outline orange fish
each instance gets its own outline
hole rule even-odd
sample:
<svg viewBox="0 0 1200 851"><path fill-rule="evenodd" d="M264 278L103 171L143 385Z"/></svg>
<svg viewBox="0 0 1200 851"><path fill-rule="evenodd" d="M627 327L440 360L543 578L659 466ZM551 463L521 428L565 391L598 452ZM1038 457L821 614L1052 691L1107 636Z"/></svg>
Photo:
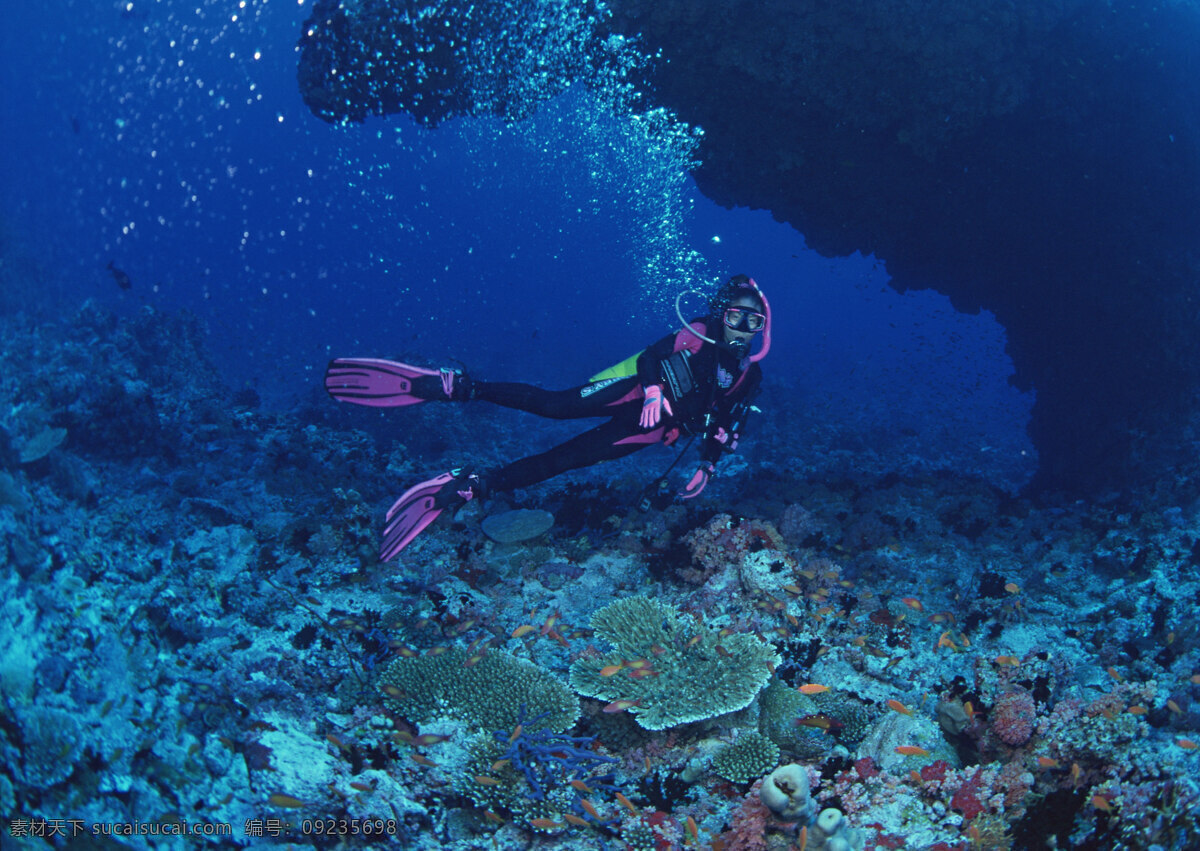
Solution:
<svg viewBox="0 0 1200 851"><path fill-rule="evenodd" d="M900 600L907 606L916 611L923 611L923 606L920 601L912 597L905 597Z"/></svg>
<svg viewBox="0 0 1200 851"><path fill-rule="evenodd" d="M536 829L543 829L548 830L563 827L563 824L548 818L534 818L529 821L529 824Z"/></svg>
<svg viewBox="0 0 1200 851"><path fill-rule="evenodd" d="M788 584L783 586L783 590L784 590L795 595L799 595L803 593L802 589L798 586L794 584Z"/></svg>
<svg viewBox="0 0 1200 851"><path fill-rule="evenodd" d="M803 694L808 695L818 694L829 691L829 687L822 685L813 683L809 683L799 686L798 691Z"/></svg>
<svg viewBox="0 0 1200 851"><path fill-rule="evenodd" d="M441 743L449 740L450 736L446 735L428 734L422 734L413 738L411 743L416 746L423 747Z"/></svg>
<svg viewBox="0 0 1200 851"><path fill-rule="evenodd" d="M512 633L510 637L518 640L536 629L533 625L526 624L517 627Z"/></svg>
<svg viewBox="0 0 1200 851"><path fill-rule="evenodd" d="M438 646L429 649L425 654L426 657L436 657L445 654L450 648L443 646Z"/></svg>
<svg viewBox="0 0 1200 851"><path fill-rule="evenodd" d="M587 814L598 821L603 821L603 820L595 806L586 798L578 798L581 806Z"/></svg>
<svg viewBox="0 0 1200 851"><path fill-rule="evenodd" d="M1127 711L1131 714L1138 715L1142 715L1147 714L1148 710L1147 707L1140 705L1134 705L1129 707Z"/></svg>
<svg viewBox="0 0 1200 851"><path fill-rule="evenodd" d="M602 711L606 713L615 713L625 711L635 707L640 707L640 700L617 699L602 707Z"/></svg>
<svg viewBox="0 0 1200 851"><path fill-rule="evenodd" d="M373 792L375 788L368 784L355 781L351 781L349 785L352 788L358 791L365 792Z"/></svg>
<svg viewBox="0 0 1200 851"><path fill-rule="evenodd" d="M641 659L629 660L625 660L623 664L628 667L635 670L646 668L650 666L650 661L642 657Z"/></svg>
<svg viewBox="0 0 1200 851"><path fill-rule="evenodd" d="M571 824L582 827L587 827L591 824L586 820L578 816L571 813L565 813L564 818Z"/></svg>
<svg viewBox="0 0 1200 851"><path fill-rule="evenodd" d="M702 634L698 634L689 639L685 647L690 648L694 646L699 643L702 638Z"/></svg>
<svg viewBox="0 0 1200 851"><path fill-rule="evenodd" d="M659 645L655 644L651 646L650 650L652 654L657 656L662 654L666 652L666 649Z"/></svg>
<svg viewBox="0 0 1200 851"><path fill-rule="evenodd" d="M1011 666L1016 667L1020 665L1020 661L1016 656L1010 655L1000 655L995 658L995 663L1002 666Z"/></svg>
<svg viewBox="0 0 1200 851"><path fill-rule="evenodd" d="M807 825L801 827L798 836L799 843L798 847L798 851L805 851L807 844Z"/></svg>
<svg viewBox="0 0 1200 851"><path fill-rule="evenodd" d="M953 650L958 650L958 648L951 638L951 633L948 629L940 635L934 649L938 649L942 647L948 647Z"/></svg>
<svg viewBox="0 0 1200 851"><path fill-rule="evenodd" d="M520 737L523 731L523 724L518 723L515 727L508 740L510 744Z"/></svg>
<svg viewBox="0 0 1200 851"><path fill-rule="evenodd" d="M629 673L630 678L639 679L652 676L659 676L660 672L654 670L649 668L644 668L642 669L634 670Z"/></svg>
<svg viewBox="0 0 1200 851"><path fill-rule="evenodd" d="M616 792L615 796L618 802L628 810L632 814L636 816L639 812L629 799L620 792Z"/></svg>
<svg viewBox="0 0 1200 851"><path fill-rule="evenodd" d="M689 815L686 820L686 834L690 840L690 844L699 845L698 827L693 817Z"/></svg>
<svg viewBox="0 0 1200 851"><path fill-rule="evenodd" d="M1193 740L1186 738L1180 738L1176 740L1176 744L1180 747L1189 750L1195 750L1200 746Z"/></svg>
<svg viewBox="0 0 1200 851"><path fill-rule="evenodd" d="M497 760L491 764L491 769L494 773L500 771L512 761L509 759Z"/></svg>
<svg viewBox="0 0 1200 851"><path fill-rule="evenodd" d="M560 616L560 613L555 612L548 616L541 628L540 633L542 635L547 635L552 631Z"/></svg>
<svg viewBox="0 0 1200 851"><path fill-rule="evenodd" d="M1015 583L1010 581L1004 585L1004 590L1011 594L1015 594L1020 591L1020 587Z"/></svg>
<svg viewBox="0 0 1200 851"><path fill-rule="evenodd" d="M800 575L806 579L811 580L816 579L816 572L808 569L803 569L798 571L799 575Z"/></svg>
<svg viewBox="0 0 1200 851"><path fill-rule="evenodd" d="M1172 699L1168 699L1166 703L1167 708L1172 712L1176 714L1183 714L1182 710L1176 702Z"/></svg>
<svg viewBox="0 0 1200 851"><path fill-rule="evenodd" d="M472 667L480 662L484 657L484 652L477 652L472 654L464 661L463 666L465 668Z"/></svg>
<svg viewBox="0 0 1200 851"><path fill-rule="evenodd" d="M1055 769L1060 767L1060 762L1056 759L1043 756L1039 756L1036 761L1040 768Z"/></svg>
<svg viewBox="0 0 1200 851"><path fill-rule="evenodd" d="M906 715L913 715L910 709L902 703L894 699L890 699L885 703L888 707L897 712Z"/></svg>
<svg viewBox="0 0 1200 851"><path fill-rule="evenodd" d="M472 780L481 785L492 786L500 785L501 781L496 778L486 775L477 775L472 776Z"/></svg>
<svg viewBox="0 0 1200 851"><path fill-rule="evenodd" d="M305 806L304 802L293 796L281 793L275 793L269 796L268 801L271 805L286 808L300 808Z"/></svg>
<svg viewBox="0 0 1200 851"><path fill-rule="evenodd" d="M725 648L722 645L718 644L715 648L718 654L725 658L732 658L732 654Z"/></svg>
<svg viewBox="0 0 1200 851"><path fill-rule="evenodd" d="M1098 809L1107 813L1112 811L1112 808L1107 797L1100 794L1096 794L1091 797L1091 803Z"/></svg>
<svg viewBox="0 0 1200 851"><path fill-rule="evenodd" d="M918 746L910 745L902 745L895 748L896 753L907 756L928 756L930 752L927 750Z"/></svg>
<svg viewBox="0 0 1200 851"><path fill-rule="evenodd" d="M499 815L492 811L488 810L489 811L485 811L485 816L488 820L502 825L505 824L505 820Z"/></svg>
<svg viewBox="0 0 1200 851"><path fill-rule="evenodd" d="M1114 666L1107 666L1106 671L1112 679L1118 682L1122 682L1123 678Z"/></svg>
<svg viewBox="0 0 1200 851"><path fill-rule="evenodd" d="M1070 775L1075 786L1078 786L1082 772L1078 762L1073 762L1070 771Z"/></svg>
<svg viewBox="0 0 1200 851"><path fill-rule="evenodd" d="M418 754L410 754L411 759L418 764L427 767L437 767L437 763L430 760L421 754L417 753Z"/></svg>
<svg viewBox="0 0 1200 851"><path fill-rule="evenodd" d="M963 704L963 708L965 713L969 719L973 719L975 714L972 702L966 700Z"/></svg>
<svg viewBox="0 0 1200 851"><path fill-rule="evenodd" d="M803 718L794 719L794 723L799 726L805 726L824 731L828 731L842 725L825 715L810 715Z"/></svg>
<svg viewBox="0 0 1200 851"><path fill-rule="evenodd" d="M608 665L600 669L599 674L603 677L610 677L615 675L623 668L623 664L614 664L612 665Z"/></svg>
<svg viewBox="0 0 1200 851"><path fill-rule="evenodd" d="M1188 680L1193 684L1200 684L1200 673L1192 675Z"/></svg>
<svg viewBox="0 0 1200 851"><path fill-rule="evenodd" d="M570 785L577 790L584 793L589 793L593 790L586 784L586 782L580 779L574 779L570 781Z"/></svg>

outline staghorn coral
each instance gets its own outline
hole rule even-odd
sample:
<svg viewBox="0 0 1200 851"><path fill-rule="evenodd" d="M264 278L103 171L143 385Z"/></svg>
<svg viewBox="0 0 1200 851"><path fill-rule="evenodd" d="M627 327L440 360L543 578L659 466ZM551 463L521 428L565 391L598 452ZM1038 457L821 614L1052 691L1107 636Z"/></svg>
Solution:
<svg viewBox="0 0 1200 851"><path fill-rule="evenodd" d="M534 664L495 650L486 652L476 664L466 665L469 655L465 649L454 647L439 655L397 659L389 665L380 678L379 686L390 709L415 720L425 720L440 715L456 717L485 729L514 729L520 721L522 707L539 714L546 711L546 717L531 724L532 729L543 728L561 732L572 726L579 717L579 701L558 679Z"/></svg>
<svg viewBox="0 0 1200 851"><path fill-rule="evenodd" d="M653 731L738 711L750 704L770 675L770 667L782 661L770 646L753 636L744 634L725 635L683 615L674 607L639 596L616 601L597 611L590 622L597 638L615 648L603 656L582 657L571 664L570 684L578 693L605 701L628 701L627 707L640 726ZM618 667L617 673L604 677L614 666Z"/></svg>

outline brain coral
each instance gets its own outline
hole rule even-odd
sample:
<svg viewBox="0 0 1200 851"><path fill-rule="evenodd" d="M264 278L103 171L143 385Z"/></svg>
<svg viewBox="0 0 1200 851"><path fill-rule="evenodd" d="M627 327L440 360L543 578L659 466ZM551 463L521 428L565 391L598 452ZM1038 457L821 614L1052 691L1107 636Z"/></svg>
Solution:
<svg viewBox="0 0 1200 851"><path fill-rule="evenodd" d="M476 664L467 665L468 655L463 648L452 648L442 655L399 659L391 663L380 678L380 686L389 707L411 719L420 721L441 715L458 718L488 731L516 728L523 704L531 717L548 711L550 716L528 727L541 727L561 732L571 727L579 717L579 701L562 682L535 664L499 651L487 651Z"/></svg>
<svg viewBox="0 0 1200 851"><path fill-rule="evenodd" d="M650 730L659 730L740 710L750 704L770 676L770 666L780 664L780 658L769 645L749 634L721 635L695 618L683 616L675 607L640 596L615 601L596 612L591 621L596 638L613 646L614 650L601 657L582 657L571 665L570 684L578 693L604 701L630 701L629 711L640 726Z"/></svg>

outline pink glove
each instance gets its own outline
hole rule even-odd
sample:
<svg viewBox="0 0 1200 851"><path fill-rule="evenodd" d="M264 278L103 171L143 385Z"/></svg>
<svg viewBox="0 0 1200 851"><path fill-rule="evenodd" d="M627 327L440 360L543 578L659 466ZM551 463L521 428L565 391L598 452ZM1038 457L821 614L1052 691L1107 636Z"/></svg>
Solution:
<svg viewBox="0 0 1200 851"><path fill-rule="evenodd" d="M684 488L678 495L681 499L690 499L699 495L705 488L714 470L714 465L710 462L702 462Z"/></svg>
<svg viewBox="0 0 1200 851"><path fill-rule="evenodd" d="M651 385L644 388L644 400L640 418L640 426L644 429L650 429L658 424L663 415L663 410L668 415L672 415L672 410L668 400L663 397L661 385Z"/></svg>

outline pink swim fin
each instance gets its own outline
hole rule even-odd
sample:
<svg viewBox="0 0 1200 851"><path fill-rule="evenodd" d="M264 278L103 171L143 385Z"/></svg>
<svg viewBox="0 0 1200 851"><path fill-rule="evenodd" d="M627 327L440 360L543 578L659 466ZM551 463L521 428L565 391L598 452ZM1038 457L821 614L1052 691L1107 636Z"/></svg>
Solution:
<svg viewBox="0 0 1200 851"><path fill-rule="evenodd" d="M448 368L438 370L419 367L391 360L368 358L337 358L329 363L325 376L325 389L335 400L373 407L397 407L417 404L430 400L429 385L437 386L432 382L425 382L427 392L417 395L414 391L414 383L420 378L438 378L446 399L453 398L454 384L459 374Z"/></svg>
<svg viewBox="0 0 1200 851"><path fill-rule="evenodd" d="M452 507L456 509L466 502L482 495L483 486L479 476L461 469L455 469L414 486L403 494L388 511L380 555L382 561L388 561L395 557L445 510Z"/></svg>

